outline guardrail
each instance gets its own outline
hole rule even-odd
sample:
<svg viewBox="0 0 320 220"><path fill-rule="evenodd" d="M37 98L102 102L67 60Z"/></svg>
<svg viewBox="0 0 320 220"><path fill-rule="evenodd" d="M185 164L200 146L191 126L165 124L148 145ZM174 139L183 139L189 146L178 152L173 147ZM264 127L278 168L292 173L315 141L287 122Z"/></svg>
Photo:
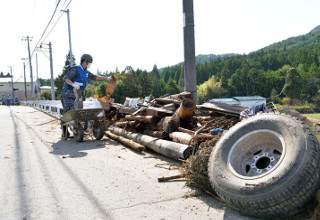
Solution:
<svg viewBox="0 0 320 220"><path fill-rule="evenodd" d="M21 101L20 103L25 105L41 109L42 110L47 111L51 113L57 113L59 117L61 114L61 109L63 112L63 107L61 101L59 100L41 100L39 101ZM83 107L84 109L97 108L101 108L101 107L98 101L84 101L83 103Z"/></svg>

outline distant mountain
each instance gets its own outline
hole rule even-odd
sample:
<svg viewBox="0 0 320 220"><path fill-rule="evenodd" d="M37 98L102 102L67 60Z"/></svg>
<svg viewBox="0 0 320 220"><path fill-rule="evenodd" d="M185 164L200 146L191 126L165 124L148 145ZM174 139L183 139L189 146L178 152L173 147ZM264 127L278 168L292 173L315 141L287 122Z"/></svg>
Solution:
<svg viewBox="0 0 320 220"><path fill-rule="evenodd" d="M292 48L308 46L318 44L320 43L320 25L313 29L308 33L303 35L292 37L289 38L280 42L275 43L268 46L260 50L268 51L266 50L273 50L273 49L277 50L288 49Z"/></svg>
<svg viewBox="0 0 320 220"><path fill-rule="evenodd" d="M214 60L220 59L222 60L231 57L239 55L240 54L232 53L229 53L225 54L200 54L196 56L196 64L204 64L206 62L210 62ZM168 66L168 67L161 68L160 67L159 72L162 73L164 69L170 67ZM183 65L184 62L180 62L180 63L172 66L179 66Z"/></svg>
<svg viewBox="0 0 320 220"><path fill-rule="evenodd" d="M210 61L219 59L223 59L234 56L238 55L240 54L229 53L227 54L218 54L220 55L212 54L200 54L196 56L196 63L199 64L199 63L202 64L206 62L210 62Z"/></svg>

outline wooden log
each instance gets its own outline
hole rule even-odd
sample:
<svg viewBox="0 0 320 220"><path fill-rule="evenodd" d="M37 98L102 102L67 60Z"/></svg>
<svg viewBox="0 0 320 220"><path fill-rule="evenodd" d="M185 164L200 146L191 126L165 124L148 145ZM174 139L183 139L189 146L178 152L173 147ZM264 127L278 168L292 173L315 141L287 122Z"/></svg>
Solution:
<svg viewBox="0 0 320 220"><path fill-rule="evenodd" d="M113 133L135 141L143 145L148 149L152 150L160 154L177 160L184 159L188 158L191 154L192 152L192 147L187 145L164 140L152 137L148 135L140 134L129 132L123 129L112 126L108 126L107 130L112 132Z"/></svg>
<svg viewBox="0 0 320 220"><path fill-rule="evenodd" d="M158 104L153 101L149 101L145 100L144 101L153 106L160 107L162 107L162 105Z"/></svg>
<svg viewBox="0 0 320 220"><path fill-rule="evenodd" d="M120 114L131 114L135 112L137 110L125 107L121 107L123 108L119 108L118 110Z"/></svg>
<svg viewBox="0 0 320 220"><path fill-rule="evenodd" d="M163 122L163 130L168 133L173 133L171 132L177 131L180 126L181 122L186 123L186 124L190 122L193 116L194 111L196 106L193 100L191 99L184 99L181 104L179 108L172 117L168 118L166 118Z"/></svg>
<svg viewBox="0 0 320 220"><path fill-rule="evenodd" d="M180 175L176 175L168 177L162 177L158 178L158 182L163 182L176 179L184 178L186 176L183 174L178 174Z"/></svg>
<svg viewBox="0 0 320 220"><path fill-rule="evenodd" d="M177 129L182 132L186 133L193 136L195 133L196 132L180 127Z"/></svg>
<svg viewBox="0 0 320 220"><path fill-rule="evenodd" d="M131 114L134 116L138 114L139 113L141 113L145 111L146 109L146 107L143 107L139 109L133 113Z"/></svg>
<svg viewBox="0 0 320 220"><path fill-rule="evenodd" d="M167 104L163 106L162 107L162 108L173 111L176 111L176 105L173 103L169 103L171 104Z"/></svg>
<svg viewBox="0 0 320 220"><path fill-rule="evenodd" d="M181 103L181 101L173 99L165 98L156 98L155 101L159 103L168 104L174 103L175 104L180 105Z"/></svg>
<svg viewBox="0 0 320 220"><path fill-rule="evenodd" d="M190 135L186 133L182 132L172 132L174 133L170 133L169 136L174 142L180 143L188 145L192 145L192 141L193 137Z"/></svg>
<svg viewBox="0 0 320 220"><path fill-rule="evenodd" d="M188 98L192 98L192 94L189 92L183 92L178 94L172 95L171 95L165 98L173 99L184 100L182 99Z"/></svg>
<svg viewBox="0 0 320 220"><path fill-rule="evenodd" d="M152 116L143 116L137 115L135 116L131 115L127 115L126 114L125 119L132 121L145 122L149 123L153 123L155 122L155 118Z"/></svg>
<svg viewBox="0 0 320 220"><path fill-rule="evenodd" d="M149 107L147 108L146 109L146 115L151 115L155 117L163 117L168 115L172 115L176 112L162 108L153 107Z"/></svg>
<svg viewBox="0 0 320 220"><path fill-rule="evenodd" d="M216 136L208 134L197 134L197 135L195 134L196 132L180 127L177 129L182 132L186 133L192 136L193 137L202 138L211 139L216 137Z"/></svg>
<svg viewBox="0 0 320 220"><path fill-rule="evenodd" d="M134 121L124 121L122 122L116 122L112 125L114 126L122 128L128 127L132 127L137 123Z"/></svg>
<svg viewBox="0 0 320 220"><path fill-rule="evenodd" d="M206 139L211 139L217 137L217 136L206 134L198 134L194 136L194 137Z"/></svg>
<svg viewBox="0 0 320 220"><path fill-rule="evenodd" d="M168 134L166 132L162 131L145 130L144 130L143 133L144 134L154 137L164 139L162 138L167 138L168 136Z"/></svg>
<svg viewBox="0 0 320 220"><path fill-rule="evenodd" d="M194 116L194 118L198 121L202 122L203 121L207 121L212 119L212 117L210 116Z"/></svg>
<svg viewBox="0 0 320 220"><path fill-rule="evenodd" d="M139 152L145 151L146 150L144 146L140 144L128 139L114 134L109 131L105 131L105 134L110 138L114 140L118 141L123 144Z"/></svg>
<svg viewBox="0 0 320 220"><path fill-rule="evenodd" d="M170 117L165 117L163 121L163 125L162 126L164 131L168 133L171 133L177 131L180 125L180 119L177 117L172 116Z"/></svg>
<svg viewBox="0 0 320 220"><path fill-rule="evenodd" d="M191 119L193 115L194 111L196 107L195 102L191 99L187 98L183 100L178 110L177 111L178 117L182 120L186 122L189 122Z"/></svg>

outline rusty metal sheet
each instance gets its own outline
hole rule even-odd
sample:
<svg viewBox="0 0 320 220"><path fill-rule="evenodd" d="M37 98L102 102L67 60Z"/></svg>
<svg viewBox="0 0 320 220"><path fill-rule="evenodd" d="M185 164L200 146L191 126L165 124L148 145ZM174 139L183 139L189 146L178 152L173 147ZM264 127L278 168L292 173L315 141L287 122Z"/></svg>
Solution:
<svg viewBox="0 0 320 220"><path fill-rule="evenodd" d="M242 111L246 109L246 108L240 106L236 106L223 103L205 103L201 105L197 105L197 108L200 110L205 110L214 111L222 114L235 116L239 116L241 112Z"/></svg>

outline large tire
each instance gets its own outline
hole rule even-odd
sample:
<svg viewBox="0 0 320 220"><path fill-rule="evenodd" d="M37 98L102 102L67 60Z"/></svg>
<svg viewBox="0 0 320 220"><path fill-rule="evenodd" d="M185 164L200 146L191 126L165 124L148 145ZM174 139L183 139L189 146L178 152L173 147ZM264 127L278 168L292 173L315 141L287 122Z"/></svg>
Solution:
<svg viewBox="0 0 320 220"><path fill-rule="evenodd" d="M244 214L259 217L274 217L284 215L303 207L310 201L319 187L320 163L320 150L319 143L309 128L297 120L287 115L273 114L261 114L238 123L222 136L211 153L208 166L208 172L211 184L216 192L228 205Z"/></svg>
<svg viewBox="0 0 320 220"><path fill-rule="evenodd" d="M93 134L94 136L97 140L101 140L104 135L104 129L102 123L98 121L95 121L94 123L93 130Z"/></svg>

